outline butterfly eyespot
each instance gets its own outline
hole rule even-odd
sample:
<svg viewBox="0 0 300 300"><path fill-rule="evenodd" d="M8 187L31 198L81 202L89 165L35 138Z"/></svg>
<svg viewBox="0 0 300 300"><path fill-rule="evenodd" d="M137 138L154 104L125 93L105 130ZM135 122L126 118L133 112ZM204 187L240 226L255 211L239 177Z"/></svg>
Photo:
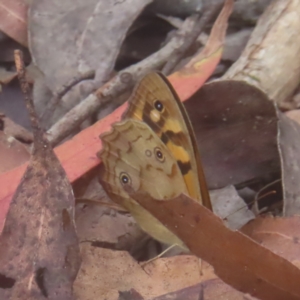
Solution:
<svg viewBox="0 0 300 300"><path fill-rule="evenodd" d="M155 100L154 102L154 106L157 111L162 112L163 112L164 108L164 106L162 102L158 100Z"/></svg>
<svg viewBox="0 0 300 300"><path fill-rule="evenodd" d="M165 157L160 148L158 147L157 146L154 150L155 155L157 159L161 162L164 162L165 158Z"/></svg>
<svg viewBox="0 0 300 300"><path fill-rule="evenodd" d="M130 185L131 184L131 180L130 176L125 172L121 172L119 176L120 182L122 185L126 185L128 184Z"/></svg>

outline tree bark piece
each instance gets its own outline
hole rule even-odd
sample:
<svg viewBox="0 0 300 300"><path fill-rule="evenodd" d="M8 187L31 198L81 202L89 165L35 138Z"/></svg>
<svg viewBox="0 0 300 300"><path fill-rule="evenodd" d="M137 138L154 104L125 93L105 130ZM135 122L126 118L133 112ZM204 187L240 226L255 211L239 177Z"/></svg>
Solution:
<svg viewBox="0 0 300 300"><path fill-rule="evenodd" d="M293 93L299 82L300 70L300 7L298 0L277 0L272 3L261 17L243 53L233 66L227 72L222 79L243 80L263 90L267 95L281 106L284 100Z"/></svg>

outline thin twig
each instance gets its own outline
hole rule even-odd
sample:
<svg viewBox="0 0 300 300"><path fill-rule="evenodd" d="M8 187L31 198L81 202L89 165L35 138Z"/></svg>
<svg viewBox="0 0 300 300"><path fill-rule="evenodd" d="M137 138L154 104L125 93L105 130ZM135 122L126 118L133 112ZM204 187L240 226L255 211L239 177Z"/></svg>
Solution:
<svg viewBox="0 0 300 300"><path fill-rule="evenodd" d="M189 34L187 34L181 38L185 39L184 40L181 46L174 51L172 55L168 60L166 64L163 68L162 71L165 75L169 75L174 69L185 54L195 42L199 36L202 32L204 28L211 20L222 7L222 1L217 1L215 4L214 1L208 3L207 6L203 8L204 12L200 18L199 14L193 16L195 19L195 25Z"/></svg>
<svg viewBox="0 0 300 300"><path fill-rule="evenodd" d="M95 75L95 71L93 70L80 75L73 78L66 84L61 87L53 96L49 102L48 102L44 111L41 117L42 122L47 120L53 113L58 103L65 94L74 86L80 82L84 80L91 79L93 79Z"/></svg>
<svg viewBox="0 0 300 300"><path fill-rule="evenodd" d="M34 108L33 100L31 96L31 92L29 84L27 80L26 79L26 70L23 58L23 52L20 50L15 50L14 53L14 57L16 68L21 89L25 99L25 103L30 117L31 125L33 129L34 135L38 135L42 133L41 129L39 125L37 116L35 111Z"/></svg>
<svg viewBox="0 0 300 300"><path fill-rule="evenodd" d="M180 47L184 41L181 37L190 32L190 28L194 26L195 20L188 18L183 23L179 30L179 33L170 40L168 44L158 51L142 61L127 68L120 72L108 82L100 88L93 94L91 94L72 109L62 118L48 130L48 137L53 146L57 144L66 137L86 119L98 110L109 101L132 87L138 78L144 75L152 69L158 69L166 62L175 49Z"/></svg>

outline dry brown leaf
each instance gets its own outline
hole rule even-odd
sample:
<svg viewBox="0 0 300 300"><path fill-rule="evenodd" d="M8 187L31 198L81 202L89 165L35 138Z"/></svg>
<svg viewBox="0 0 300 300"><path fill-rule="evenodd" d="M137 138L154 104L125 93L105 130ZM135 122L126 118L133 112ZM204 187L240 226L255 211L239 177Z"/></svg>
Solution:
<svg viewBox="0 0 300 300"><path fill-rule="evenodd" d="M204 170L209 188L213 189L220 188L232 184L236 184L256 178L260 178L276 172L280 173L279 156L277 146L277 118L275 109L273 103L269 101L268 97L258 89L244 82L236 81L216 81L204 85L190 100L185 103L188 112L196 135Z"/></svg>
<svg viewBox="0 0 300 300"><path fill-rule="evenodd" d="M300 226L300 217L296 216L287 218L273 217L259 217L243 227L242 232L246 234L252 238L265 247L277 254L284 257L299 268L300 268L300 247L299 242L300 238L300 234L299 230Z"/></svg>
<svg viewBox="0 0 300 300"><path fill-rule="evenodd" d="M90 300L99 299L114 300L118 299L118 291L128 291L133 288L147 299L150 299L154 297L184 288L215 277L212 268L206 264L202 267L204 276L200 277L200 268L199 259L194 256L178 256L171 258L164 258L153 261L142 268L126 251L115 251L91 246L86 243L81 245L82 263L81 268L74 284L74 292L78 300Z"/></svg>
<svg viewBox="0 0 300 300"><path fill-rule="evenodd" d="M79 256L77 240L73 223L72 190L64 172L61 167L57 168L58 162L46 147L44 154L47 158L45 162L37 158L33 158L12 201L0 241L0 275L1 279L0 292L2 299L45 299L72 299L72 284L79 266Z"/></svg>
<svg viewBox="0 0 300 300"><path fill-rule="evenodd" d="M85 300L104 299L108 300L143 299L163 300L167 299L186 300L199 300L201 292L205 299L215 300L221 297L225 300L240 299L244 299L245 295L229 286L216 277L212 267L204 262L200 263L200 260L194 256L188 255L184 255L167 258L158 259L142 267L126 252L93 247L88 244L82 244L81 251L83 258L82 266L74 285L74 290L78 300ZM254 298L248 297L249 300Z"/></svg>
<svg viewBox="0 0 300 300"><path fill-rule="evenodd" d="M300 193L299 186L300 176L298 171L300 146L299 140L300 130L300 125L279 113L277 114L274 105L267 96L257 88L244 82L222 80L207 84L189 100L185 103L195 130L205 172L209 187L213 189L222 187L231 184L239 184L252 180L267 178L275 174L279 177L282 172L284 200L284 213L290 216L300 211L299 197Z"/></svg>
<svg viewBox="0 0 300 300"><path fill-rule="evenodd" d="M61 165L44 135L43 130L39 128L31 99L29 97L29 87L23 76L22 87L27 92L25 96L28 109L30 114L35 138L33 154L25 173L12 200L6 219L3 231L0 237L0 299L46 299L64 300L73 299L73 290L72 286L80 265L78 240L75 232L74 211L74 198L71 186Z"/></svg>
<svg viewBox="0 0 300 300"><path fill-rule="evenodd" d="M145 193L137 192L135 193L131 192L131 196L137 201L183 241L192 252L209 263L214 267L215 272L223 281L239 290L259 298L276 300L287 299L300 299L300 270L283 258L263 247L239 232L234 232L226 228L219 218L211 212L186 195L182 195L174 199L167 201L155 200ZM273 270L281 270L277 272Z"/></svg>

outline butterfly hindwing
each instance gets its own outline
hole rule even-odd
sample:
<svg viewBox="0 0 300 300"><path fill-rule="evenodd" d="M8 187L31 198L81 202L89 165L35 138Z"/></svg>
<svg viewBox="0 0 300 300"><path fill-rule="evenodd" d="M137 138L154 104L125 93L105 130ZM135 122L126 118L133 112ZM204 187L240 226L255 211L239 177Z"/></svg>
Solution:
<svg viewBox="0 0 300 300"><path fill-rule="evenodd" d="M128 210L140 225L142 229L149 233L154 238L162 242L170 244L177 244L185 247L181 240L179 239L146 210L133 200L129 196L123 187L128 184L136 191L143 191L148 193L154 198L164 200L172 199L182 193L187 193L186 186L176 161L166 146L147 124L133 119L128 119L113 125L111 131L101 136L103 147L99 155L104 165L104 172L101 177L100 181L110 198Z"/></svg>

